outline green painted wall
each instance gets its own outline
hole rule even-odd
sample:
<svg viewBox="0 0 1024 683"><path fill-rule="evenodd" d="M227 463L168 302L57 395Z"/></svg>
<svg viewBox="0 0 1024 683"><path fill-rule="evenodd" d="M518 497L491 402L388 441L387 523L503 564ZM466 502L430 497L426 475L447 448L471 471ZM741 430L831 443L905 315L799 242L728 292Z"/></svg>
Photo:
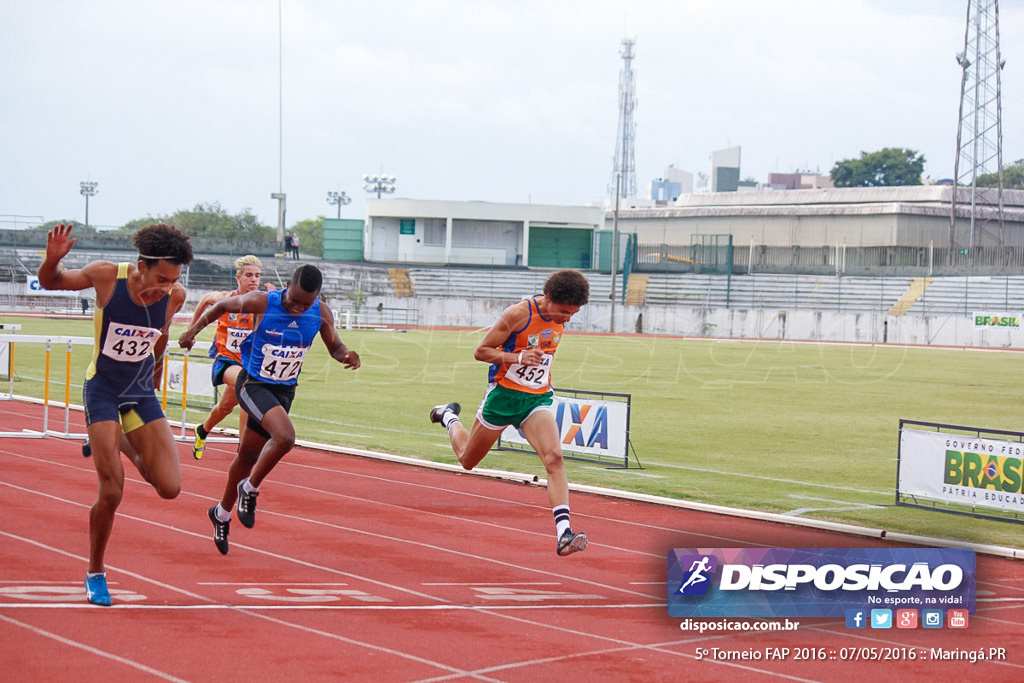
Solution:
<svg viewBox="0 0 1024 683"><path fill-rule="evenodd" d="M324 218L324 235L323 239L324 249L323 258L331 260L356 261L362 261L364 257L364 246L363 241L364 221L360 219L336 219Z"/></svg>
<svg viewBox="0 0 1024 683"><path fill-rule="evenodd" d="M530 228L528 266L536 267L590 269L592 260L592 239L593 231L588 229L542 228Z"/></svg>

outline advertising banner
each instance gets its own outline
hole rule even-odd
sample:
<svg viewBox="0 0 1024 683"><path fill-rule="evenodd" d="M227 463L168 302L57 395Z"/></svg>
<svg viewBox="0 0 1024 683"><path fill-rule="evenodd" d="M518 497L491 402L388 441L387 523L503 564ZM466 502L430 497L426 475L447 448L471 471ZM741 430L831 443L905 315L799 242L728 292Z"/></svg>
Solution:
<svg viewBox="0 0 1024 683"><path fill-rule="evenodd" d="M1024 512L1024 443L986 437L911 429L904 425L900 431L899 459L897 489L901 496L914 496L975 507Z"/></svg>
<svg viewBox="0 0 1024 683"><path fill-rule="evenodd" d="M628 458L629 416L629 395L610 394L555 389L553 409L559 430L563 454L569 457L574 455L600 459L617 459L625 462ZM500 437L502 447L510 445L528 449L530 446L520 431L509 425Z"/></svg>
<svg viewBox="0 0 1024 683"><path fill-rule="evenodd" d="M974 550L950 548L676 548L668 552L667 579L668 613L674 617L845 617L853 612L881 619L898 609L931 609L975 611L976 570Z"/></svg>
<svg viewBox="0 0 1024 683"><path fill-rule="evenodd" d="M972 314L973 321L976 328L991 328L1019 330L1021 327L1021 315L1013 313L1004 313L982 312Z"/></svg>

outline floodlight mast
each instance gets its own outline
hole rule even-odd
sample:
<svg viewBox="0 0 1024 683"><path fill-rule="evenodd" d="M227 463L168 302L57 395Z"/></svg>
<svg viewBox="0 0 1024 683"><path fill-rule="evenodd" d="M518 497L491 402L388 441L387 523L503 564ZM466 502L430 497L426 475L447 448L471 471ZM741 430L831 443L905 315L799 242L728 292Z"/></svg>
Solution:
<svg viewBox="0 0 1024 683"><path fill-rule="evenodd" d="M395 186L396 180L395 176L365 174L363 177L365 191L371 193L376 192L377 198L381 198L382 193L394 193L396 188Z"/></svg>
<svg viewBox="0 0 1024 683"><path fill-rule="evenodd" d="M341 206L351 203L351 199L345 192L327 191L327 202L337 206L337 218L340 219Z"/></svg>
<svg viewBox="0 0 1024 683"><path fill-rule="evenodd" d="M98 192L98 182L94 181L82 181L80 184L80 194L85 197L85 227L88 228L89 224L89 198L96 195Z"/></svg>

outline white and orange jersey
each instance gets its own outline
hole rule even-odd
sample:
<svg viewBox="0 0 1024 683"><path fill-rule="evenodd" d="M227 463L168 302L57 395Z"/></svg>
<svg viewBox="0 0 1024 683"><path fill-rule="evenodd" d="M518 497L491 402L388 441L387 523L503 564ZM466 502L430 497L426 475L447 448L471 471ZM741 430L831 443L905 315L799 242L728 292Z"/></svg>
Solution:
<svg viewBox="0 0 1024 683"><path fill-rule="evenodd" d="M253 327L253 314L228 312L218 318L213 345L210 352L210 356L216 358L225 358L241 364L241 357L240 350L242 342L251 334ZM235 296L240 293L237 289L229 293L229 296Z"/></svg>
<svg viewBox="0 0 1024 683"><path fill-rule="evenodd" d="M512 333L500 347L503 352L516 354L528 348L539 348L543 353L542 363L535 366L524 365L517 362L490 365L488 380L509 389L532 394L543 394L551 389L551 365L563 332L564 325L543 316L540 312L536 296L526 299L529 310L529 316L525 325Z"/></svg>

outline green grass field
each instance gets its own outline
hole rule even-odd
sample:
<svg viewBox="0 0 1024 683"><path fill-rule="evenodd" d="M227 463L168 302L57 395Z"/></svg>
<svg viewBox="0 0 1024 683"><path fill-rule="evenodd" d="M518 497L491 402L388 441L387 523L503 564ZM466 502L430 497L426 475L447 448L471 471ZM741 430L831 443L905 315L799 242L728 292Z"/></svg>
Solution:
<svg viewBox="0 0 1024 683"><path fill-rule="evenodd" d="M568 334L552 371L556 387L626 393L632 395L631 440L643 469L618 470L567 460L570 481L733 507L760 510L971 542L1024 547L1020 525L894 506L898 427L900 418L992 429L1020 430L1024 391L1024 364L1018 352L817 344L721 341ZM386 332L342 330L342 339L362 356L363 368L352 373L330 359L319 342L307 359L292 412L299 438L454 463L444 429L426 417L431 406L448 401L462 402L467 424L484 390L487 367L471 358L481 333L431 330ZM39 345L22 345L16 350L15 393L42 396L43 353ZM0 321L22 324L21 334L92 335L90 322L8 317ZM543 467L532 453L492 452L481 466L543 475ZM65 350L53 350L51 399L64 400ZM71 398L77 404L88 354L80 347L73 356ZM202 420L206 410L188 410L189 424ZM168 417L178 419L181 409L173 408ZM212 326L199 339L212 339ZM176 325L172 340L185 328Z"/></svg>

